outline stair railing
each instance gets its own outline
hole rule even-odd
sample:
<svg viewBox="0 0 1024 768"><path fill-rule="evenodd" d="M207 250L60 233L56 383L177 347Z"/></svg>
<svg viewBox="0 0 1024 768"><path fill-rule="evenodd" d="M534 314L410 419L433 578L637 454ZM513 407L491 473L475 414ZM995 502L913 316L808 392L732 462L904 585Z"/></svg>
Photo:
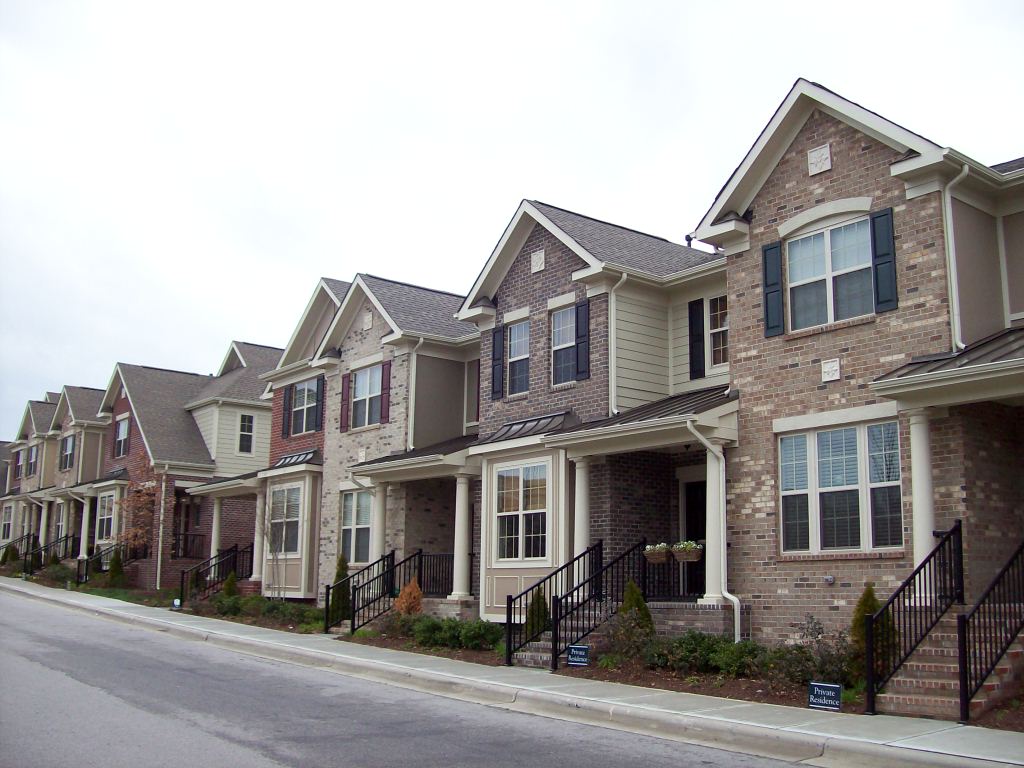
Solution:
<svg viewBox="0 0 1024 768"><path fill-rule="evenodd" d="M246 579L252 575L254 544L250 544L240 550L237 545L221 551L216 555L181 572L180 577L180 600L182 605L191 600L205 597L219 590L231 573L235 573L237 579Z"/></svg>
<svg viewBox="0 0 1024 768"><path fill-rule="evenodd" d="M60 561L71 557L77 548L79 540L76 536L70 534L30 551L26 551L23 564L23 572L31 575L38 569L46 567L49 559L55 554Z"/></svg>
<svg viewBox="0 0 1024 768"><path fill-rule="evenodd" d="M109 563L115 550L120 549L121 558L123 566L139 560L147 559L149 555L149 549L148 544L135 544L122 543L111 545L97 551L86 559L81 559L77 561L76 584L82 584L88 582L92 573L105 573L109 568Z"/></svg>
<svg viewBox="0 0 1024 768"><path fill-rule="evenodd" d="M957 520L950 530L941 534L939 542L931 552L893 593L879 611L865 619L866 714L876 714L876 696L935 626L952 604L964 602L964 582L961 520Z"/></svg>
<svg viewBox="0 0 1024 768"><path fill-rule="evenodd" d="M328 633L331 628L340 625L343 621L351 619L352 593L355 584L363 580L367 580L384 572L394 564L395 550L391 550L366 567L348 575L336 582L325 586L324 605L324 632ZM344 590L350 595L349 609L345 611L336 606L332 606L332 596L338 590Z"/></svg>
<svg viewBox="0 0 1024 768"><path fill-rule="evenodd" d="M551 670L557 670L560 655L611 617L617 610L622 601L627 583L633 581L644 594L647 589L647 561L644 555L647 540L641 540L614 559L605 564L588 578L563 594L553 595L551 601Z"/></svg>
<svg viewBox="0 0 1024 768"><path fill-rule="evenodd" d="M391 565L372 577L358 583L353 582L351 603L352 609L352 618L350 624L350 632L354 634L359 629L390 610L402 587L420 575L422 563L422 550L418 550L402 560L395 562L392 553Z"/></svg>
<svg viewBox="0 0 1024 768"><path fill-rule="evenodd" d="M547 601L553 596L571 590L573 586L589 578L603 567L603 540L598 540L595 544L588 548L571 560L528 588L515 595L508 595L506 599L505 648L505 664L511 666L514 653L539 637L548 629L544 622L538 622L530 626L527 621L528 609L534 600L543 600L546 608Z"/></svg>
<svg viewBox="0 0 1024 768"><path fill-rule="evenodd" d="M959 672L960 721L965 724L969 719L970 701L975 696L1010 646L1024 629L1024 540L994 578L970 611L957 616Z"/></svg>
<svg viewBox="0 0 1024 768"><path fill-rule="evenodd" d="M0 546L0 550L5 550L9 547L12 547L19 552L19 557L23 554L25 550L30 544L33 534L29 533L7 542Z"/></svg>

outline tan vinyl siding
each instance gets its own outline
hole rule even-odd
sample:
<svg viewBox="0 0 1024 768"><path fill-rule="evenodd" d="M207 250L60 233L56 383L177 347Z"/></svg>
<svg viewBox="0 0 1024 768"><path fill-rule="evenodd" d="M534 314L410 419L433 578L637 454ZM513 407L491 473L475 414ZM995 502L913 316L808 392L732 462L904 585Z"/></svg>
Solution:
<svg viewBox="0 0 1024 768"><path fill-rule="evenodd" d="M229 477L265 468L269 462L271 415L268 409L221 405L218 410L217 422L216 473L220 476ZM240 415L244 413L254 416L253 452L249 454L239 454L238 449Z"/></svg>
<svg viewBox="0 0 1024 768"><path fill-rule="evenodd" d="M725 273L695 282L672 294L671 303L671 395L728 382L728 366L710 371L710 361L707 357L707 303L709 299L726 293ZM688 308L689 302L698 299L703 299L705 312L706 377L691 381L690 374L689 345L689 317Z"/></svg>
<svg viewBox="0 0 1024 768"><path fill-rule="evenodd" d="M463 362L443 359L418 353L416 360L416 393L413 437L414 447L422 447L460 436L463 432L465 366Z"/></svg>
<svg viewBox="0 0 1024 768"><path fill-rule="evenodd" d="M76 439L81 440L81 454L75 458L76 466L76 475L79 482L86 482L96 479L98 475L99 452L102 441L102 435L95 432L78 432Z"/></svg>
<svg viewBox="0 0 1024 768"><path fill-rule="evenodd" d="M1003 222L1003 238L1005 251L1006 273L1009 301L1009 312L1011 316L1024 314L1024 212L1004 217Z"/></svg>
<svg viewBox="0 0 1024 768"><path fill-rule="evenodd" d="M624 293L616 296L616 380L617 404L620 410L626 410L669 396L669 356L667 307L657 295L642 296Z"/></svg>
<svg viewBox="0 0 1024 768"><path fill-rule="evenodd" d="M1005 315L1003 308L1001 284L1001 271L995 218L986 213L958 200L953 199L954 229L962 331L962 340L968 344L990 335L1004 327Z"/></svg>
<svg viewBox="0 0 1024 768"><path fill-rule="evenodd" d="M207 405L192 411L193 418L202 435L207 447L213 458L217 456L216 436L217 422L216 424L217 412L216 405Z"/></svg>

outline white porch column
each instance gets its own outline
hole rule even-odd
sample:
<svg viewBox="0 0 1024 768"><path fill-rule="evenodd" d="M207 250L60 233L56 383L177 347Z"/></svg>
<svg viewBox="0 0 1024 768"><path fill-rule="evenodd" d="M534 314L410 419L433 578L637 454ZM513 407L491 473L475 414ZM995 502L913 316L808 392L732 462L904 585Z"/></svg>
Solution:
<svg viewBox="0 0 1024 768"><path fill-rule="evenodd" d="M913 540L913 560L916 568L935 546L933 532L935 528L934 502L929 424L929 413L927 408L909 411L910 432Z"/></svg>
<svg viewBox="0 0 1024 768"><path fill-rule="evenodd" d="M705 575L705 595L697 601L702 604L723 604L721 567L723 541L722 537L720 487L720 474L723 470L722 464L712 451L706 449L706 527L704 555Z"/></svg>
<svg viewBox="0 0 1024 768"><path fill-rule="evenodd" d="M469 544L471 537L471 529L472 521L470 512L469 491L469 475L456 475L456 482L453 581L453 591L449 598L454 599L470 598Z"/></svg>
<svg viewBox="0 0 1024 768"><path fill-rule="evenodd" d="M374 483L373 508L371 530L371 549L369 556L371 562L379 558L385 553L386 537L386 509L388 482Z"/></svg>
<svg viewBox="0 0 1024 768"><path fill-rule="evenodd" d="M82 518L80 536L80 546L79 559L85 559L88 555L88 548L89 534L91 526L91 497L84 497L82 512Z"/></svg>
<svg viewBox="0 0 1024 768"><path fill-rule="evenodd" d="M112 512L112 520L111 535L114 540L118 540L120 536L121 530L122 517L121 513L122 501L125 490L121 487L115 487Z"/></svg>
<svg viewBox="0 0 1024 768"><path fill-rule="evenodd" d="M262 490L258 490L256 494L256 518L254 534L253 559L251 581L262 581L263 575L265 539L266 497Z"/></svg>
<svg viewBox="0 0 1024 768"><path fill-rule="evenodd" d="M49 530L49 516L51 501L47 500L42 502L39 541L40 546L45 546L49 541L48 528Z"/></svg>
<svg viewBox="0 0 1024 768"><path fill-rule="evenodd" d="M218 497L213 500L213 509L212 524L210 542L210 556L211 558L217 555L220 547L221 518L222 502L222 498Z"/></svg>
<svg viewBox="0 0 1024 768"><path fill-rule="evenodd" d="M574 555L579 555L590 546L590 500L589 496L590 482L590 457L580 457L573 460L575 464L575 502L574 525Z"/></svg>

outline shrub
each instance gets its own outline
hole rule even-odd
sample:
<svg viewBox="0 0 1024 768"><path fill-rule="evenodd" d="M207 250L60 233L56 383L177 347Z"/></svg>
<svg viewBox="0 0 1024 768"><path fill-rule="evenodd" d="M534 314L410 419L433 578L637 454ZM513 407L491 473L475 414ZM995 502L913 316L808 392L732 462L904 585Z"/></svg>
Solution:
<svg viewBox="0 0 1024 768"><path fill-rule="evenodd" d="M267 601L263 609L263 616L284 624L299 624L308 620L307 610L311 610L307 606L281 599ZM318 613L318 619L322 624L322 615L317 609L313 608Z"/></svg>
<svg viewBox="0 0 1024 768"><path fill-rule="evenodd" d="M11 546L6 546L0 554L0 566L7 564L10 556Z"/></svg>
<svg viewBox="0 0 1024 768"><path fill-rule="evenodd" d="M421 615L415 621L412 626L412 634L413 638L417 644L425 646L434 646L438 645L437 639L442 627L442 621L431 616Z"/></svg>
<svg viewBox="0 0 1024 768"><path fill-rule="evenodd" d="M37 551L40 546L38 535L33 534L29 546L26 551L26 554L31 554L31 564L33 572L42 568L42 558L41 553Z"/></svg>
<svg viewBox="0 0 1024 768"><path fill-rule="evenodd" d="M404 615L393 612L389 612L382 617L377 624L381 633L395 637L412 637L415 624L420 617L413 615Z"/></svg>
<svg viewBox="0 0 1024 768"><path fill-rule="evenodd" d="M239 604L241 614L250 617L258 617L263 615L264 607L267 602L265 598L260 595L248 595L240 599Z"/></svg>
<svg viewBox="0 0 1024 768"><path fill-rule="evenodd" d="M643 614L635 608L627 611L621 610L612 617L609 623L608 638L608 653L621 661L643 659L654 638L652 628L645 622Z"/></svg>
<svg viewBox="0 0 1024 768"><path fill-rule="evenodd" d="M854 683L864 678L866 659L866 630L867 616L877 613L881 609L881 604L874 591L873 583L868 582L854 609L850 632L850 640L851 648L848 675L850 679ZM895 639L895 631L891 614L885 613L874 627L876 659L880 659L879 651L883 642L887 638Z"/></svg>
<svg viewBox="0 0 1024 768"><path fill-rule="evenodd" d="M504 629L502 625L483 620L475 620L462 623L460 638L462 647L473 650L480 650L493 649L504 637Z"/></svg>
<svg viewBox="0 0 1024 768"><path fill-rule="evenodd" d="M400 614L407 615L420 614L422 610L422 592L415 577L410 581L403 586L393 606L394 610Z"/></svg>
<svg viewBox="0 0 1024 768"><path fill-rule="evenodd" d="M619 613L625 613L631 611L636 611L638 624L640 627L644 627L648 630L650 635L654 635L654 623L641 591L637 585L633 580L629 580L626 585L624 592L623 601L619 609Z"/></svg>
<svg viewBox="0 0 1024 768"><path fill-rule="evenodd" d="M339 623L345 620L351 619L351 593L348 583L339 588L332 590L330 601L330 614L332 623ZM335 584L348 577L348 561L342 553L338 558L334 580Z"/></svg>
<svg viewBox="0 0 1024 768"><path fill-rule="evenodd" d="M120 552L120 548L116 548L108 564L108 586L116 588L120 588L125 586L126 581Z"/></svg>
<svg viewBox="0 0 1024 768"><path fill-rule="evenodd" d="M222 594L228 597L238 596L237 577L235 571L231 571L225 580L222 587Z"/></svg>
<svg viewBox="0 0 1024 768"><path fill-rule="evenodd" d="M727 638L707 634L694 630L689 630L681 636L670 640L655 641L649 646L645 660L648 666L655 668L667 668L681 674L704 673L714 671L715 667L712 663L712 656L721 647L732 642Z"/></svg>
<svg viewBox="0 0 1024 768"><path fill-rule="evenodd" d="M298 625L296 629L299 633L308 634L323 633L323 626L322 615L320 621L312 622L305 622Z"/></svg>
<svg viewBox="0 0 1024 768"><path fill-rule="evenodd" d="M524 631L526 639L531 639L548 630L550 626L550 617L544 588L542 586L533 596L528 605Z"/></svg>
<svg viewBox="0 0 1024 768"><path fill-rule="evenodd" d="M443 647L454 648L462 648L462 643L461 639L463 622L455 618L446 618L441 620L441 625L436 638L437 644Z"/></svg>
<svg viewBox="0 0 1024 768"><path fill-rule="evenodd" d="M56 565L60 563L60 559L56 551L55 551L50 554L47 562L47 566Z"/></svg>
<svg viewBox="0 0 1024 768"><path fill-rule="evenodd" d="M76 573L73 569L58 562L49 565L42 571L41 575L47 579L59 583L63 583L69 581L74 581L76 577Z"/></svg>
<svg viewBox="0 0 1024 768"><path fill-rule="evenodd" d="M233 616L238 615L241 611L241 599L238 595L230 596L222 592L215 595L210 601L219 615L228 616Z"/></svg>
<svg viewBox="0 0 1024 768"><path fill-rule="evenodd" d="M799 684L805 684L815 677L815 661L814 654L808 646L799 644L790 644L767 649L757 662L757 674L771 683L785 682Z"/></svg>
<svg viewBox="0 0 1024 768"><path fill-rule="evenodd" d="M710 664L718 671L730 677L746 677L756 674L759 668L758 661L765 652L763 648L752 641L747 640L736 643L724 643L710 654Z"/></svg>

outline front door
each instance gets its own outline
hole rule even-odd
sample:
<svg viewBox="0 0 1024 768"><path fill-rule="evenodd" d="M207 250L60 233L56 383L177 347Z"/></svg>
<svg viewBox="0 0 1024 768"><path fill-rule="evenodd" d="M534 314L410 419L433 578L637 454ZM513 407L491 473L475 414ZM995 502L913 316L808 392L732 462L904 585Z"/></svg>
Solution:
<svg viewBox="0 0 1024 768"><path fill-rule="evenodd" d="M685 508L683 537L688 540L692 540L704 543L706 536L706 481L684 483L684 496ZM687 595L703 596L705 589L705 562L703 558L697 562L684 564L684 590Z"/></svg>

